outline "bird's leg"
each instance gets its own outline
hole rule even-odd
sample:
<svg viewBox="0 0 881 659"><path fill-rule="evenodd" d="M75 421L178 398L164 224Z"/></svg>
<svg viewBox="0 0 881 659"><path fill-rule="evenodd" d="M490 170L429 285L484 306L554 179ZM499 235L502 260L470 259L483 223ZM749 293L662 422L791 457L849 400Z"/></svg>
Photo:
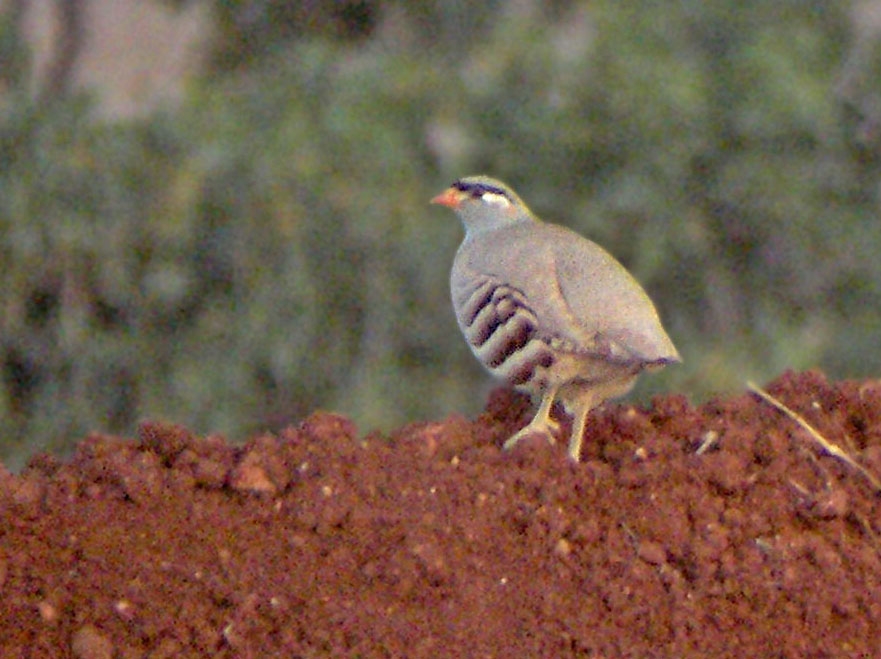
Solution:
<svg viewBox="0 0 881 659"><path fill-rule="evenodd" d="M575 462L579 462L587 417L590 412L602 399L597 400L597 397L589 390L585 390L579 400L572 405L573 423L568 449L568 453L571 459Z"/></svg>
<svg viewBox="0 0 881 659"><path fill-rule="evenodd" d="M550 418L551 411L557 392L558 387L552 387L545 391L538 409L531 422L507 440L502 447L506 450L510 450L521 440L527 436L534 433L545 434L552 445L555 441L554 434L559 428L559 423Z"/></svg>
<svg viewBox="0 0 881 659"><path fill-rule="evenodd" d="M588 415L592 410L610 398L615 398L625 394L632 388L637 377L630 373L625 373L622 377L602 383L587 383L564 391L561 397L567 412L573 415L573 425L568 450L570 458L575 462L579 462L586 423Z"/></svg>

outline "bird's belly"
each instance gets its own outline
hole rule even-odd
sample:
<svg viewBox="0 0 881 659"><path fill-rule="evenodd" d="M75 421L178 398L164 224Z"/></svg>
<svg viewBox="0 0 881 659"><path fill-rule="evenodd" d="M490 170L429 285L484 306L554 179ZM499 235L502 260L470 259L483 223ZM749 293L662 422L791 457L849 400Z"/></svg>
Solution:
<svg viewBox="0 0 881 659"><path fill-rule="evenodd" d="M487 359L487 353L491 352L491 346L472 347L472 351L492 375L507 382L518 389L534 394L539 394L550 387L563 387L569 384L587 385L597 384L634 376L638 369L632 364L615 363L602 358L583 353L555 350L544 340L536 338L530 340L517 350L505 355L503 359Z"/></svg>
<svg viewBox="0 0 881 659"><path fill-rule="evenodd" d="M600 383L632 376L637 369L631 364L610 361L602 357L585 353L562 351L556 351L553 356L553 360L547 368L537 370L537 375L541 379L543 387L553 386L558 387L573 383L586 384Z"/></svg>

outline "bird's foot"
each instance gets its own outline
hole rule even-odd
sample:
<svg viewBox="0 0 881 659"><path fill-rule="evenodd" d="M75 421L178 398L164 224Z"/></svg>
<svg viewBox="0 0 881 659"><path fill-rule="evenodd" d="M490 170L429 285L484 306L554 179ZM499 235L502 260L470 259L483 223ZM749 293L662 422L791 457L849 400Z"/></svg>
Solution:
<svg viewBox="0 0 881 659"><path fill-rule="evenodd" d="M512 450L520 441L529 436L537 434L545 436L550 444L555 444L555 433L559 430L560 424L552 419L547 418L543 419L535 419L503 443L503 450Z"/></svg>

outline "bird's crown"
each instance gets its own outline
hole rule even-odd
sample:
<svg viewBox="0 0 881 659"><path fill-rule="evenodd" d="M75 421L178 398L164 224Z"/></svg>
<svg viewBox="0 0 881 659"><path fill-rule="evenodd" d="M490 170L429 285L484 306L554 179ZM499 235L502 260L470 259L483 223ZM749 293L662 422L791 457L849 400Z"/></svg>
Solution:
<svg viewBox="0 0 881 659"><path fill-rule="evenodd" d="M460 178L450 186L474 199L478 199L490 204L504 206L509 205L524 206L523 202L510 187L500 181L487 176L479 175Z"/></svg>

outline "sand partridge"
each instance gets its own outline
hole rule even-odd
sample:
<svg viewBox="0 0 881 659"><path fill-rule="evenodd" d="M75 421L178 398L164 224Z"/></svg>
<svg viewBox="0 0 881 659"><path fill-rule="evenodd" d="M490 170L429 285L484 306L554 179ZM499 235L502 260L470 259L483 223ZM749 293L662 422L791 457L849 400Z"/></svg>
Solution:
<svg viewBox="0 0 881 659"><path fill-rule="evenodd" d="M431 201L452 208L463 222L466 235L456 254L451 275L451 293L457 321L473 353L492 374L540 398L540 406L532 421L503 444L507 450L529 434L542 433L553 443L553 433L560 425L550 417L553 404L558 398L574 420L567 453L578 462L588 413L605 400L628 393L641 371L680 361L678 352L664 330L650 298L623 266L601 247L564 227L540 221L507 185L482 175L459 179Z"/></svg>

